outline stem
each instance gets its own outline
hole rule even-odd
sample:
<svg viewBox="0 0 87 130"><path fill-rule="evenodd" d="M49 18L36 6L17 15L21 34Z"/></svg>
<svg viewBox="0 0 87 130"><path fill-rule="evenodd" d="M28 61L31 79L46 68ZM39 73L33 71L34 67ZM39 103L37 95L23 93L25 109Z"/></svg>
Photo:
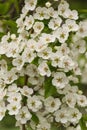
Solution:
<svg viewBox="0 0 87 130"><path fill-rule="evenodd" d="M24 125L23 123L22 128L21 130L26 130L25 123Z"/></svg>
<svg viewBox="0 0 87 130"><path fill-rule="evenodd" d="M28 80L28 76L26 74L25 76L25 85L27 85ZM23 124L22 123L21 130L26 130L26 126L27 125ZM24 106L27 104L23 103L23 107Z"/></svg>
<svg viewBox="0 0 87 130"><path fill-rule="evenodd" d="M28 80L28 76L26 74L25 76L25 85L27 85ZM22 126L21 130L26 130L25 124L22 124ZM24 102L23 107L25 104Z"/></svg>
<svg viewBox="0 0 87 130"><path fill-rule="evenodd" d="M28 76L26 74L25 76L25 85L27 85L28 80Z"/></svg>

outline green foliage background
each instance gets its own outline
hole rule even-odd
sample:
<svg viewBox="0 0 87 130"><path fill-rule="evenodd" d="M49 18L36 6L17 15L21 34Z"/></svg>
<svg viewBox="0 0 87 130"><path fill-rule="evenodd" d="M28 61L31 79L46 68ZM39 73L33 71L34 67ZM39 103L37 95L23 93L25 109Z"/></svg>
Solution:
<svg viewBox="0 0 87 130"><path fill-rule="evenodd" d="M3 22L4 32L0 32L0 38L4 35L9 31L12 33L16 33L17 31L17 29L15 21L20 15L21 9L22 8L24 4L24 0L0 0L0 21L2 21ZM87 0L67 0L70 4L70 8L73 9L77 9L79 13L80 18L83 19L87 18ZM0 123L0 130L20 130L17 128L15 128L15 121L14 117L9 116L7 115ZM84 122L86 120L87 122L87 116L86 118L85 116L81 119L80 124L82 128L82 130L87 130L87 129ZM45 2L48 0L37 0L39 1L38 4L44 5L44 1ZM59 130L63 130L63 128L59 128L59 129L57 127L57 129L53 126L52 130ZM53 90L53 86L52 88L51 86L52 89L50 91L55 91L53 92L56 93L56 90ZM46 93L45 97L46 95L46 97L50 95L50 93ZM48 1L53 1L54 0L50 0ZM51 81L46 81L49 82ZM48 90L48 87L47 88Z"/></svg>

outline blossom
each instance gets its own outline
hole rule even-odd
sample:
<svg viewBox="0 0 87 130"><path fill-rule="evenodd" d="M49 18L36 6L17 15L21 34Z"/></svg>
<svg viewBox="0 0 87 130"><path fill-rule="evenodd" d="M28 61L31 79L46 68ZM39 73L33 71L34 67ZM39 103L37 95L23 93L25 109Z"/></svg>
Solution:
<svg viewBox="0 0 87 130"><path fill-rule="evenodd" d="M54 32L55 37L59 40L60 43L63 43L68 39L69 33L68 29L65 27L61 27L59 28L55 31Z"/></svg>
<svg viewBox="0 0 87 130"><path fill-rule="evenodd" d="M48 19L49 19L49 16L47 12L48 12L47 8L45 7L37 7L36 9L36 13L34 14L34 18L39 20Z"/></svg>
<svg viewBox="0 0 87 130"><path fill-rule="evenodd" d="M67 1L63 0L58 2L58 0L54 0L54 4L58 4L58 10L55 5L55 8L52 3L48 1L44 1L44 6L37 0L25 0L20 16L16 19L17 29L17 33L13 33L9 32L1 38L0 45L0 120L2 120L7 110L8 114L14 116L16 120L16 125L21 127L26 126L26 128L30 126L32 130L47 130L54 129L50 127L57 127L56 124L60 124L67 130L75 130L79 129L79 122L83 115L80 108L81 106L83 110L87 106L87 99L82 90L80 90L78 84L83 83L87 83L86 79L87 75L87 66L86 61L87 57L86 50L87 50L86 46L87 26L87 20L82 20L78 19L78 12L75 10L71 10Z"/></svg>
<svg viewBox="0 0 87 130"><path fill-rule="evenodd" d="M75 109L70 109L69 112L70 118L69 116L70 122L75 123L79 123L77 122L81 119L82 115L77 108L73 108Z"/></svg>
<svg viewBox="0 0 87 130"><path fill-rule="evenodd" d="M44 130L42 129L50 130L51 127L49 123L45 122L37 125L37 130Z"/></svg>
<svg viewBox="0 0 87 130"><path fill-rule="evenodd" d="M31 29L34 23L34 19L32 15L28 16L30 17L26 16L24 23L24 24L26 28L26 30L27 30Z"/></svg>
<svg viewBox="0 0 87 130"><path fill-rule="evenodd" d="M9 115L17 115L19 112L20 107L21 109L21 104L16 102L15 103L11 103L7 105L7 110L9 111Z"/></svg>
<svg viewBox="0 0 87 130"><path fill-rule="evenodd" d="M34 26L33 27L34 31L39 34L40 34L44 27L44 26L43 22L35 22Z"/></svg>
<svg viewBox="0 0 87 130"><path fill-rule="evenodd" d="M77 32L77 35L81 38L82 36L82 38L86 37L87 31L87 20L82 20L84 21L80 21L79 24L79 28Z"/></svg>
<svg viewBox="0 0 87 130"><path fill-rule="evenodd" d="M78 105L82 107L86 107L87 105L87 100L86 96L82 95L77 95L77 101Z"/></svg>
<svg viewBox="0 0 87 130"><path fill-rule="evenodd" d="M60 27L61 23L62 23L62 19L58 16L57 18L53 19L51 19L48 25L50 29L55 30L59 27Z"/></svg>
<svg viewBox="0 0 87 130"><path fill-rule="evenodd" d="M54 113L56 122L67 123L68 119L68 114L66 110L67 109L61 109L59 110Z"/></svg>
<svg viewBox="0 0 87 130"><path fill-rule="evenodd" d="M37 2L37 0L25 0L25 7L27 10L31 10L31 11L35 9Z"/></svg>
<svg viewBox="0 0 87 130"><path fill-rule="evenodd" d="M42 104L42 103L38 98L37 96L31 96L33 97L29 96L27 102L28 108L34 112L37 112L40 108L41 110Z"/></svg>
<svg viewBox="0 0 87 130"><path fill-rule="evenodd" d="M23 107L21 108L23 109L20 109L19 113L15 116L16 120L20 122L21 124L25 124L28 120L30 120L32 116L27 107L25 106Z"/></svg>
<svg viewBox="0 0 87 130"><path fill-rule="evenodd" d="M38 69L39 73L43 76L47 75L49 77L51 74L51 72L46 62L42 62L38 67Z"/></svg>
<svg viewBox="0 0 87 130"><path fill-rule="evenodd" d="M52 80L52 84L58 88L62 89L63 88L64 88L66 84L68 84L69 81L65 74L66 73L61 72L57 72L55 73L54 74L54 78Z"/></svg>
<svg viewBox="0 0 87 130"><path fill-rule="evenodd" d="M51 97L46 98L46 100L44 102L45 106L47 111L52 113L53 112L59 109L59 108L61 104L60 100L58 98L54 98L50 96Z"/></svg>
<svg viewBox="0 0 87 130"><path fill-rule="evenodd" d="M28 86L23 86L22 90L21 88L20 90L21 94L28 97L29 96L32 94L33 94L33 89L32 88L28 88Z"/></svg>
<svg viewBox="0 0 87 130"><path fill-rule="evenodd" d="M6 110L5 103L6 102L0 101L0 122L2 120L5 115Z"/></svg>

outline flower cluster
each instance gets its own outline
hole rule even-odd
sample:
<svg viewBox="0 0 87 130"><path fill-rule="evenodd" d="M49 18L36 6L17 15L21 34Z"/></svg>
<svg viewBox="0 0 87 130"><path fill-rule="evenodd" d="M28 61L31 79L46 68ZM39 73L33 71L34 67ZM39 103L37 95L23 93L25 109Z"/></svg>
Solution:
<svg viewBox="0 0 87 130"><path fill-rule="evenodd" d="M79 128L78 123L82 116L80 109L81 108L87 107L87 98L82 94L77 85L79 83L81 72L80 68L78 64L78 60L79 56L84 54L86 51L86 42L84 38L87 34L87 21L83 21L79 22L78 19L78 12L75 10L70 10L69 5L66 1L62 0L59 2L55 0L58 5L58 9L54 9L51 3L45 3L45 7L38 6L38 0L25 0L25 4L23 8L20 17L16 21L18 29L17 34L10 34L10 32L6 35L2 37L0 44L0 56L1 54L0 61L0 120L2 120L5 115L6 111L7 111L9 115L14 115L16 120L16 125L20 126L22 124L28 124L34 130L51 130L52 124L58 126L56 127L63 126L68 130L73 130ZM36 118L36 120L33 119ZM76 128L73 127L76 126Z"/></svg>

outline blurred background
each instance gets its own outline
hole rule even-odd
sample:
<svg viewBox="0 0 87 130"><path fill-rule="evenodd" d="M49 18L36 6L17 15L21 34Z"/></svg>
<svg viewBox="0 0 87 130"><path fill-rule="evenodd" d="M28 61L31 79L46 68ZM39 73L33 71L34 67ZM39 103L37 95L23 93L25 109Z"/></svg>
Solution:
<svg viewBox="0 0 87 130"><path fill-rule="evenodd" d="M0 0L0 20L6 19L5 20L5 26L9 25L8 26L10 31L11 30L13 34L14 32L15 34L16 30L14 30L15 26L15 24L14 20L18 17L19 17L19 15L21 11L22 5L23 7L24 1L22 0ZM73 9L79 10L78 11L79 13L81 18L84 18L84 15L86 19L87 15L87 0L67 0L70 4L70 8ZM20 130L17 128L15 128L15 121L14 116L12 117L13 116L9 116L7 115L0 123L0 130ZM3 33L5 32L1 33L0 32L0 37L5 34ZM45 0L41 0L41 2L43 1Z"/></svg>

